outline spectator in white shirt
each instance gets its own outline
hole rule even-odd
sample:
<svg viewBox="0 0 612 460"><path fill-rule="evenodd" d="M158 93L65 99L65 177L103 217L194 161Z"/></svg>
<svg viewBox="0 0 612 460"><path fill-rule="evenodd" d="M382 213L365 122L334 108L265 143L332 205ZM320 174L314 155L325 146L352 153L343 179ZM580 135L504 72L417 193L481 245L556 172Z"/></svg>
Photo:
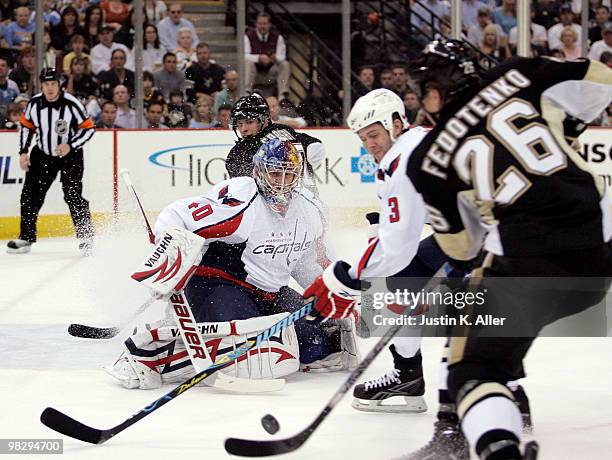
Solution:
<svg viewBox="0 0 612 460"><path fill-rule="evenodd" d="M144 39L145 43L142 55L143 63L143 70L146 70L152 73L156 72L162 68L163 62L163 57L166 51L160 43L157 28L152 24L147 24L144 29Z"/></svg>
<svg viewBox="0 0 612 460"><path fill-rule="evenodd" d="M581 27L577 24L574 23L574 14L571 8L571 5L564 5L560 7L560 22L551 27L548 31L548 44L550 49L561 49L563 46L560 39L564 27L569 26L575 30L577 35L577 43L581 43Z"/></svg>
<svg viewBox="0 0 612 460"><path fill-rule="evenodd" d="M538 24L533 22L535 15L535 9L532 3L531 10L531 44L545 49L547 45L547 32L544 26ZM518 40L518 27L516 26L509 31L509 39L508 37L509 44L514 50L517 46Z"/></svg>
<svg viewBox="0 0 612 460"><path fill-rule="evenodd" d="M117 106L117 114L115 123L118 127L125 128L136 128L136 111L129 106L129 97L128 88L123 85L117 85L113 90L113 101Z"/></svg>
<svg viewBox="0 0 612 460"><path fill-rule="evenodd" d="M247 91L253 91L253 87L259 85L270 86L275 84L277 88L279 99L287 98L289 93L290 65L286 58L286 46L282 35L272 29L269 14L261 13L257 16L255 29L248 30L245 36L245 84Z"/></svg>
<svg viewBox="0 0 612 460"><path fill-rule="evenodd" d="M488 25L493 24L492 19L491 11L487 6L479 8L477 15L477 21L475 25L469 28L467 38L467 40L478 48L484 39L484 30ZM498 31L500 37L505 37L503 31L499 25L494 24Z"/></svg>
<svg viewBox="0 0 612 460"><path fill-rule="evenodd" d="M114 29L109 26L104 26L98 35L99 43L90 50L90 57L93 73L96 75L103 71L109 70L113 51L117 49L123 50L126 56L130 56L130 51L125 45L113 42Z"/></svg>
<svg viewBox="0 0 612 460"><path fill-rule="evenodd" d="M478 0L464 0L460 2L461 4L461 19L464 31L466 31L471 27L477 24L477 14L480 8L486 7L486 4Z"/></svg>
<svg viewBox="0 0 612 460"><path fill-rule="evenodd" d="M588 55L588 59L600 61L601 57L604 52L608 52L612 53L612 22L606 22L602 27L602 40L597 41L593 43L589 51Z"/></svg>
<svg viewBox="0 0 612 460"><path fill-rule="evenodd" d="M179 46L178 39L179 30L185 27L189 28L192 32L192 47L195 48L199 41L194 25L188 20L182 17L182 8L181 4L177 2L174 2L169 5L168 11L169 15L160 21L157 26L160 40L161 43L166 50L173 50Z"/></svg>
<svg viewBox="0 0 612 460"><path fill-rule="evenodd" d="M146 21L151 24L158 24L165 16L166 18L167 8L164 1L158 0L145 0L145 9Z"/></svg>

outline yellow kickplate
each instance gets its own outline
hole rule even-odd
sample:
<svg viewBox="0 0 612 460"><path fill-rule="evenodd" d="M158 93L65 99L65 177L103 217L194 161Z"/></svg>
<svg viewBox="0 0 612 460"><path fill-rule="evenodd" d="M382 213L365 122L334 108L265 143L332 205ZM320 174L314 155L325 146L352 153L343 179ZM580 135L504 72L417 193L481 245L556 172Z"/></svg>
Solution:
<svg viewBox="0 0 612 460"><path fill-rule="evenodd" d="M64 214L60 215L40 215L37 224L37 238L51 237L74 236L75 234L74 227L71 218L69 214ZM0 217L0 239L13 239L19 237L20 227L20 217ZM92 213L92 220L95 228L99 229L107 225L112 220L112 213Z"/></svg>

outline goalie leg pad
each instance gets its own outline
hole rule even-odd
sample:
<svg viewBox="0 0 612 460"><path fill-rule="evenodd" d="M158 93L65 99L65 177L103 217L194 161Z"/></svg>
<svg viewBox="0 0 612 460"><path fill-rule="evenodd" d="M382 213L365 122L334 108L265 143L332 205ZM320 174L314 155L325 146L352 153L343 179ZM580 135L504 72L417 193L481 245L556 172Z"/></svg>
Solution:
<svg viewBox="0 0 612 460"><path fill-rule="evenodd" d="M176 326L169 326L167 322L160 320L154 327L142 328L125 341L125 351L119 359L105 370L128 388L154 388L153 377L159 379L159 384L181 382L193 376L195 372ZM299 346L294 327L290 326L273 336L269 340L240 358L237 362L220 371L232 377L256 379L266 379L283 377L297 371L299 367ZM288 315L287 313L273 315L229 322L209 323L197 323L213 361L222 355L232 352L247 340L255 337L261 332ZM141 382L140 375L145 381Z"/></svg>
<svg viewBox="0 0 612 460"><path fill-rule="evenodd" d="M139 361L135 360L130 351L126 348L112 366L103 367L104 371L119 381L121 385L128 389L155 389L162 387L162 379L157 369L152 368Z"/></svg>

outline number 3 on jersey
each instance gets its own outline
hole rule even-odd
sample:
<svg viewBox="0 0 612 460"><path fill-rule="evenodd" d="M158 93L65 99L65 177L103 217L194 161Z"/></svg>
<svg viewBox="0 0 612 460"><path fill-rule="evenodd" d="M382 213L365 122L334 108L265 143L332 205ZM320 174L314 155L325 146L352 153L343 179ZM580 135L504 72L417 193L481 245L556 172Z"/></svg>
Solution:
<svg viewBox="0 0 612 460"><path fill-rule="evenodd" d="M390 223L394 223L399 221L400 219L400 215L398 202L397 197L392 197L388 199L388 204L390 208L390 212L389 219Z"/></svg>
<svg viewBox="0 0 612 460"><path fill-rule="evenodd" d="M208 216L213 213L212 205L208 204L198 207L200 203L193 202L187 207L190 209L196 208L192 213L193 218L196 222Z"/></svg>

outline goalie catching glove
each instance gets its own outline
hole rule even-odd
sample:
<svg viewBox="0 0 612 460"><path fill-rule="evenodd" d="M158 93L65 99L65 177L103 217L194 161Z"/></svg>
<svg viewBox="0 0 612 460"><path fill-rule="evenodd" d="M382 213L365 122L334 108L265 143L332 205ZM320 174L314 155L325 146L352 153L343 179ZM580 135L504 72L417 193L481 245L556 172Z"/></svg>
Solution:
<svg viewBox="0 0 612 460"><path fill-rule="evenodd" d="M350 267L345 261L337 261L325 269L322 275L317 278L305 291L303 295L305 299L311 296L316 296L315 307L320 316L326 319L343 319L348 317L359 302L361 297L361 281L353 279L348 272Z"/></svg>

